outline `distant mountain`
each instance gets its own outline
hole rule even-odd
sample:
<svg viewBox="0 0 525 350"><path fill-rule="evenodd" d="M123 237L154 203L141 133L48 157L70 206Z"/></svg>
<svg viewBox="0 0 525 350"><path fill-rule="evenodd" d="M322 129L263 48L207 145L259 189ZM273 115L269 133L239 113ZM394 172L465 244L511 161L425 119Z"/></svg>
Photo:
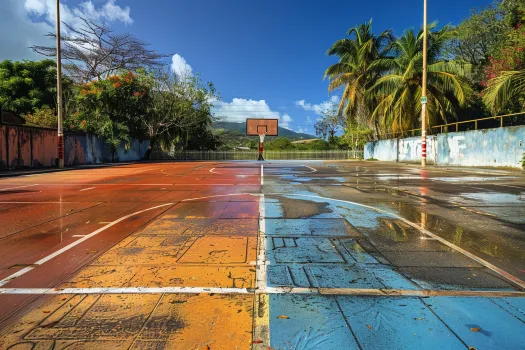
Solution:
<svg viewBox="0 0 525 350"><path fill-rule="evenodd" d="M218 129L222 129L239 132L245 136L246 130L246 123L228 122L222 121L218 121L213 124L213 128ZM317 137L309 134L302 133L298 133L291 130L285 128L279 127L278 130L279 137L285 137L291 139L297 140L304 139L312 139Z"/></svg>

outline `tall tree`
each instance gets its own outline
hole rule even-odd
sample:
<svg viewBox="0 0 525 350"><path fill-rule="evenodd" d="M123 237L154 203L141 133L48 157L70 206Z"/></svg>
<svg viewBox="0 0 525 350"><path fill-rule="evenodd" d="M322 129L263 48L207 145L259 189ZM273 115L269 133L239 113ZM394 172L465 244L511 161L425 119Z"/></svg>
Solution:
<svg viewBox="0 0 525 350"><path fill-rule="evenodd" d="M335 135L340 128L344 128L346 124L346 119L340 115L338 106L335 104L331 104L326 110L321 112L322 113L322 117L314 126L317 135L322 137L323 139L327 139L330 144L335 143Z"/></svg>
<svg viewBox="0 0 525 350"><path fill-rule="evenodd" d="M490 61L485 70L485 84L487 87L483 94L484 101L493 113L498 113L502 111L511 112L521 112L525 107L525 4L520 1L507 1L502 3L500 7L505 11L504 23L509 26L504 38L500 43L498 48L490 58Z"/></svg>
<svg viewBox="0 0 525 350"><path fill-rule="evenodd" d="M423 48L423 30L416 34L413 30L409 30L393 44L397 57L392 60L383 60L385 64L390 65L390 73L378 79L377 83L368 91L371 95L381 100L373 113L373 117L381 117L383 128L394 132L412 129L420 125L422 86L423 64L422 54ZM428 100L427 109L429 126L434 125L439 122L448 122L451 117L455 117L459 106L464 105L472 91L469 82L464 78L468 71L468 65L454 61L444 61L441 57L443 46L455 33L446 25L440 30L429 33L428 68ZM438 24L434 23L429 26L429 31L433 31Z"/></svg>
<svg viewBox="0 0 525 350"><path fill-rule="evenodd" d="M476 67L480 67L487 63L491 52L495 49L504 38L507 27L502 20L503 15L503 11L494 4L481 10L472 9L470 17L460 23L455 29L456 35L446 45L444 49L449 58L464 61L471 64Z"/></svg>
<svg viewBox="0 0 525 350"><path fill-rule="evenodd" d="M148 44L127 33L123 34L117 34L112 29L105 25L98 24L86 19L82 19L83 25L77 28L65 23L66 34L62 35L62 57L67 63L63 65L66 74L77 81L86 83L95 79L101 80L124 71L137 71L142 68L151 67L160 67L167 56L148 48ZM32 46L32 50L47 57L56 57L56 47L38 46ZM47 35L56 38L56 34L51 33Z"/></svg>
<svg viewBox="0 0 525 350"><path fill-rule="evenodd" d="M219 99L213 84L208 82L207 86L201 82L199 76L180 76L172 72L157 72L147 77L151 92L151 103L147 117L142 119L142 123L150 140L151 148L161 147L167 149L173 146L180 148L203 149L213 149L219 144L210 129L213 118L211 111L214 101Z"/></svg>
<svg viewBox="0 0 525 350"><path fill-rule="evenodd" d="M347 37L336 42L327 50L327 55L339 57L339 62L329 67L325 72L324 78L330 78L329 93L340 88L344 88L339 108L339 114L344 115L351 123L356 121L367 124L377 101L368 97L366 91L373 86L384 71L384 65L380 59L388 56L391 50L391 46L394 38L390 29L376 36L372 31L372 19L368 22L349 29L347 33Z"/></svg>
<svg viewBox="0 0 525 350"><path fill-rule="evenodd" d="M119 75L114 75L102 80L98 80L82 85L77 101L78 112L75 117L80 127L87 131L103 136L114 153L120 145L128 145L132 137L144 137L144 130L141 120L147 116L150 98L148 85L138 76L131 72Z"/></svg>
<svg viewBox="0 0 525 350"><path fill-rule="evenodd" d="M47 108L54 109L56 106L56 65L53 60L13 62L7 60L0 63L0 105L7 109L11 110L22 115L31 113L36 109ZM66 89L69 84L66 79L65 83Z"/></svg>

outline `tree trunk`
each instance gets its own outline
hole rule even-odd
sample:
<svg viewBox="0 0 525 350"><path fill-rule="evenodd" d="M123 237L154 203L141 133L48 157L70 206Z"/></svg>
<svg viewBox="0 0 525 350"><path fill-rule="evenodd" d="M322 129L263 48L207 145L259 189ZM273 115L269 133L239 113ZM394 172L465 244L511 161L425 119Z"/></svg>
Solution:
<svg viewBox="0 0 525 350"><path fill-rule="evenodd" d="M379 140L379 130L378 123L376 118L374 118L373 125L374 126L375 138L377 140Z"/></svg>

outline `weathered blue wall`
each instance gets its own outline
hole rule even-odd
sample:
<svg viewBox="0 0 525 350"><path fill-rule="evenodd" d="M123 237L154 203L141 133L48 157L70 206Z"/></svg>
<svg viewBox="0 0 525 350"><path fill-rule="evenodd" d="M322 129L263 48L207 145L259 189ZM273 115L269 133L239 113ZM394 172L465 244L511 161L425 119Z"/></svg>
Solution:
<svg viewBox="0 0 525 350"><path fill-rule="evenodd" d="M521 160L525 151L525 126L500 128L441 134L434 136L429 136L427 154L428 162L440 165L473 166L508 167L521 168ZM366 143L365 149L365 159L373 158L384 161L417 162L421 161L421 138L413 138L385 140Z"/></svg>
<svg viewBox="0 0 525 350"><path fill-rule="evenodd" d="M398 139L398 156L397 161L404 162L420 162L422 153L421 148L421 137L413 137L409 138L403 139ZM430 164L436 164L437 152L437 136L428 136L427 139L427 162Z"/></svg>
<svg viewBox="0 0 525 350"><path fill-rule="evenodd" d="M52 129L21 126L0 124L0 169L5 169L50 167L55 165L55 161L58 156L57 147L57 131ZM91 134L77 133L79 134L66 134L64 138L65 165L73 165L94 164L113 161L112 153L106 145L104 138ZM115 161L135 161L143 159L149 146L149 141L133 140L128 150L121 145L115 154Z"/></svg>
<svg viewBox="0 0 525 350"><path fill-rule="evenodd" d="M382 161L397 161L398 149L397 139L392 139L390 140L386 140L374 142L370 142L366 144L364 158L369 159L373 158Z"/></svg>
<svg viewBox="0 0 525 350"><path fill-rule="evenodd" d="M120 162L127 161L133 161L143 159L147 150L149 146L149 141L145 140L142 141L134 139L132 142L129 150L124 149L124 147L120 147L116 152L116 156Z"/></svg>
<svg viewBox="0 0 525 350"><path fill-rule="evenodd" d="M519 126L517 127L509 127L443 134L438 135L438 164L447 165L475 166L512 167L521 168L521 159L525 150L525 126Z"/></svg>
<svg viewBox="0 0 525 350"><path fill-rule="evenodd" d="M66 135L65 140L65 165L94 164L113 161L113 154L105 142L104 138L93 134L80 134L76 135ZM145 154L149 146L149 141L141 140L132 140L129 150L122 145L116 150L114 157L114 162L133 161L144 159Z"/></svg>

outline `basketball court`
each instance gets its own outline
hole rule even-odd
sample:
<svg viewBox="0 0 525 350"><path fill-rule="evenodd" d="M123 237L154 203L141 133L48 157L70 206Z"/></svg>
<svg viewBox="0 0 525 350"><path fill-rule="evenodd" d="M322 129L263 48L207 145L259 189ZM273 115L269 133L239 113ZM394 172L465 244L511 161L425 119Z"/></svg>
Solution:
<svg viewBox="0 0 525 350"><path fill-rule="evenodd" d="M525 181L522 175L493 174L437 169L422 170L415 166L346 161L253 161L239 162L174 162L138 164L0 179L0 349L120 348L125 349L352 349L461 348L494 349L522 347L525 330L525 274L524 209Z"/></svg>

